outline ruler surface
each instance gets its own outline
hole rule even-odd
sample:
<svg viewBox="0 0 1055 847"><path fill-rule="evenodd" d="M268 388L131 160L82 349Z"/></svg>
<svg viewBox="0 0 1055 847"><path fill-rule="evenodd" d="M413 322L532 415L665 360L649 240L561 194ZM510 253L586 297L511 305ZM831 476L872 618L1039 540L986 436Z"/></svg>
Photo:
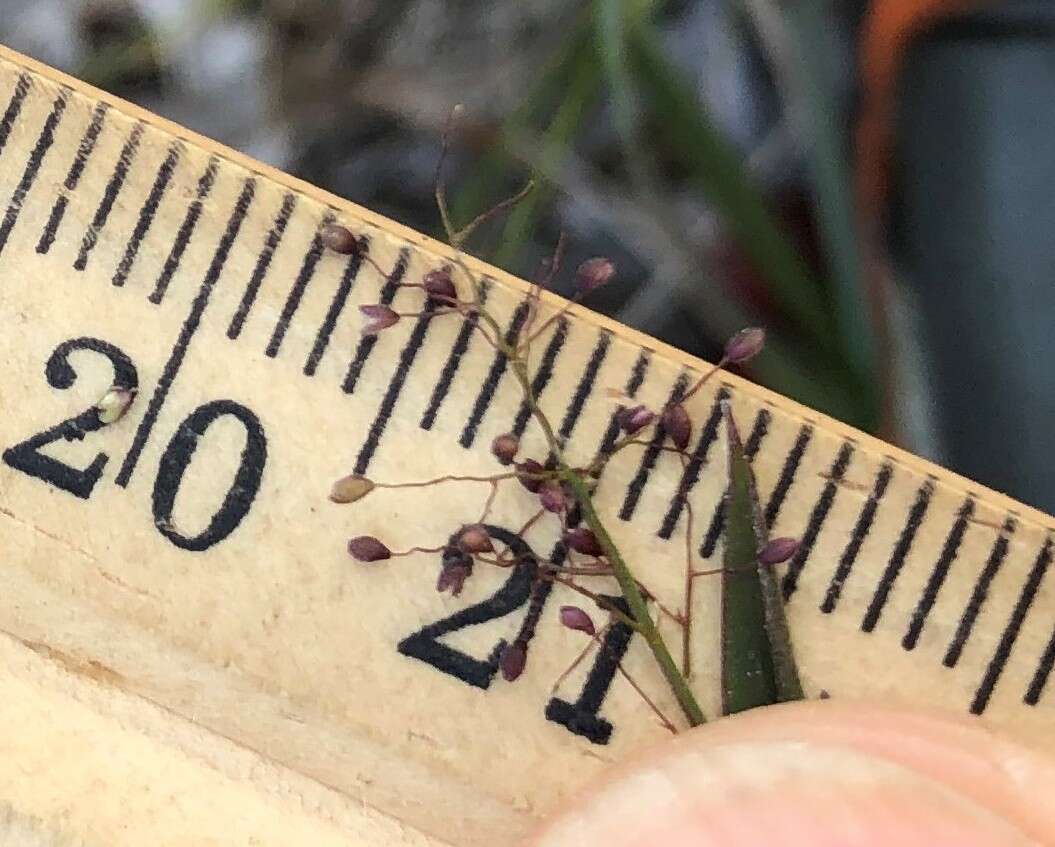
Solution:
<svg viewBox="0 0 1055 847"><path fill-rule="evenodd" d="M667 734L628 684L596 653L553 688L584 644L581 634L560 627L556 610L574 596L558 585L547 598L522 677L511 684L495 673L495 646L517 635L529 601L521 573L479 567L458 599L435 591L440 556L424 554L365 567L347 559L347 537L372 533L395 549L441 543L481 511L488 489L470 483L375 493L351 507L327 502L331 481L353 471L387 482L499 471L488 445L502 431L522 434L525 454L545 458L544 445L502 360L461 317L407 319L375 338L361 338L357 305L381 301L405 312L420 309L420 290L399 288L450 258L445 247L12 53L0 50L0 537L5 578L0 600L0 676L25 707L20 722L89 768L92 744L154 744L159 773L190 768L168 791L204 804L230 789L233 803L288 816L289 838L326 843L343 829L353 843L509 844L606 767ZM794 645L808 694L937 707L968 713L1039 748L1055 748L1055 585L1050 518L730 375L691 399L694 433L688 466L656 446L621 452L599 482L598 505L635 572L667 606L680 608L687 549L698 568L720 560L725 462L717 399L728 396L745 437L773 533L802 537L801 550L782 572ZM614 434L615 388L657 408L688 385L703 363L585 310L574 309L533 346L533 381L573 460L586 461ZM74 783L34 793L51 778L32 747L0 740L0 762L22 763L0 774L0 796L19 812L107 844L144 843L107 827L104 802L74 799ZM694 684L709 715L717 715L718 582L701 578L694 598ZM113 383L138 387L137 400L120 422L69 440L70 427ZM511 327L523 319L526 284L470 260L486 283L488 307ZM317 232L333 219L366 238L370 255L386 273L323 250ZM679 715L642 642L631 637L623 663L670 717ZM488 519L497 535L515 531L534 510L528 493L504 486ZM134 765L99 776L130 817L146 815ZM524 539L539 558L561 558L555 527L539 524ZM275 806L261 783L288 785L301 803Z"/></svg>

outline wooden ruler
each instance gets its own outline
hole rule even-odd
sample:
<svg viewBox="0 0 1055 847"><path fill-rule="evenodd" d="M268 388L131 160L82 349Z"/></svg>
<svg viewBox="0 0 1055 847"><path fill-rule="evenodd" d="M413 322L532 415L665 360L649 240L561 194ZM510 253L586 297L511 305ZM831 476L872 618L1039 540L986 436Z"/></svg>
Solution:
<svg viewBox="0 0 1055 847"><path fill-rule="evenodd" d="M530 586L521 572L479 568L458 599L435 591L440 556L425 554L365 567L348 560L346 538L371 533L395 548L440 544L480 512L488 490L472 484L373 493L352 507L327 502L331 481L353 470L387 482L498 471L488 445L499 432L521 433L526 456L546 453L502 358L461 317L407 319L374 339L360 337L357 305L382 301L406 312L421 308L420 290L402 287L450 258L447 248L21 57L0 52L0 529L5 577L0 599L0 658L7 732L0 744L0 792L11 820L108 844L238 842L252 835L263 843L510 844L585 782L665 732L604 654L593 654L553 689L585 641L556 620L565 588L546 596L523 676L509 684L496 671L495 648L521 630ZM597 502L637 573L667 606L680 608L687 549L698 567L720 557L725 463L718 397L731 397L774 532L804 539L782 576L795 646L808 694L943 707L979 718L1042 749L1054 747L1055 603L1051 519L730 375L690 400L695 428L688 467L656 445L620 453L601 478ZM576 460L587 461L614 432L612 388L658 408L698 373L703 363L585 310L573 309L537 342L532 363L535 388ZM694 598L694 683L709 715L716 715L718 582L701 579ZM526 285L476 261L469 264L486 283L488 307L511 327L523 319ZM114 382L140 390L125 418L71 440L73 425ZM629 638L623 664L669 716L679 715L641 639ZM516 530L532 510L531 496L517 485L502 488L488 520L497 536ZM318 229L335 219L365 238L376 268L322 249ZM542 522L524 540L539 557L561 557L555 527Z"/></svg>

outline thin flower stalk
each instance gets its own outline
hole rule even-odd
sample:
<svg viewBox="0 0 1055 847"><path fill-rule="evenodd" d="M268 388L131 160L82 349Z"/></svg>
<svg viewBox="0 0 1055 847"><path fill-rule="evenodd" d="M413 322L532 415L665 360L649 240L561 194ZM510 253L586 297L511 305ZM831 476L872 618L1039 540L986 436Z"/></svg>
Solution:
<svg viewBox="0 0 1055 847"><path fill-rule="evenodd" d="M689 498L685 498L686 523L685 550L684 611L682 617L683 624L682 635L682 670L686 680L690 680L692 676L692 614L694 598L694 585L695 581L692 563L693 556L694 520L692 505ZM688 462L687 458L682 457L683 468L687 468Z"/></svg>
<svg viewBox="0 0 1055 847"><path fill-rule="evenodd" d="M404 285L421 289L430 306L419 312L398 312L380 304L360 308L368 320L365 332L382 332L404 317L442 317L451 313L464 316L504 358L519 387L525 407L541 431L549 454L546 465L528 456L520 457L520 439L511 432L497 436L490 446L496 460L513 468L508 472L486 476L447 475L423 482L379 483L352 476L337 482L332 497L337 502L354 502L377 488L403 489L456 481L488 484L489 491L479 520L462 528L445 545L392 552L380 540L367 536L353 539L348 550L366 563L424 552L444 552L445 565L436 588L458 594L475 561L509 569L531 558L535 580L560 583L642 636L689 726L705 723L705 717L689 683L692 671L692 617L694 580L706 572L692 569L693 510L687 502L684 609L676 613L665 606L638 580L609 533L593 502L593 491L606 464L621 450L638 445L675 453L685 465L694 429L685 403L725 365L746 363L761 350L765 332L754 327L740 332L729 341L718 364L700 376L680 399L656 410L628 404L619 415L624 436L585 468L572 467L564 457L563 441L540 406L532 384L529 363L532 342L567 313L574 303L609 282L616 271L610 260L599 257L584 262L576 271L576 295L536 326L542 293L560 271L564 249L563 232L541 280L532 286L527 301L528 314L519 332L509 334L483 301L481 280L469 267L462 251L466 240L484 223L516 205L529 194L532 184L458 228L451 219L443 176L452 126L461 110L455 109L446 130L436 171L435 198L443 226L454 254L443 267L427 272L421 282ZM568 560L559 565L516 554L510 546L495 552L486 522L502 482L515 479L535 500L536 510L515 535L519 538L548 515L555 517L568 552ZM498 668L508 682L519 678L525 670L538 613L501 655ZM682 662L677 663L648 607L653 604L680 627ZM560 611L563 625L588 633L600 645L605 630L596 631L587 611L568 605ZM758 562L777 564L794 553L794 539L776 539L758 552ZM580 583L592 577L614 577L623 596L617 608L609 598ZM366 244L335 230L326 236L338 251L364 256ZM676 729L620 664L618 669L668 730ZM585 649L560 680L584 659ZM641 436L651 427L655 434L650 441Z"/></svg>
<svg viewBox="0 0 1055 847"><path fill-rule="evenodd" d="M649 615L645 601L636 580L594 508L590 492L579 475L568 470L564 477L573 491L578 502L584 519L591 530L595 533L610 564L639 631L646 642L690 726L696 726L704 723L706 719L687 681L681 673L661 634Z"/></svg>

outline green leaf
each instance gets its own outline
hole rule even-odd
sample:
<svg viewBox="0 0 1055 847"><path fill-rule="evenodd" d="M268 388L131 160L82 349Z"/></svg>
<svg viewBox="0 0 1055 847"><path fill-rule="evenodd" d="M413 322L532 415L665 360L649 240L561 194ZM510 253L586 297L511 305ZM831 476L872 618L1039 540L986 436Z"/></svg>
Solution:
<svg viewBox="0 0 1055 847"><path fill-rule="evenodd" d="M722 657L722 714L732 714L777 701L776 677L765 627L765 614L761 586L755 561L759 542L754 529L751 496L751 472L738 436L734 436L731 414L726 412L726 423L729 430L729 485L726 496L726 525L722 585L721 653Z"/></svg>
<svg viewBox="0 0 1055 847"><path fill-rule="evenodd" d="M830 12L826 0L803 0L775 7L786 23L785 31L791 44L794 67L789 70L787 111L801 115L803 140L811 174L821 240L828 261L835 315L847 360L852 368L865 382L862 387L869 394L861 398L875 410L878 404L874 386L875 364L875 336L863 264L845 135L845 117L834 105L840 100L836 81L843 72L841 57L833 55L832 43L828 35Z"/></svg>
<svg viewBox="0 0 1055 847"><path fill-rule="evenodd" d="M803 695L792 651L778 583L772 568L758 565L757 553L766 542L766 530L752 472L729 406L725 403L723 410L727 432L729 479L725 505L726 511L725 549L722 579L721 662L721 686L723 714L732 714L756 707L789 700L802 699Z"/></svg>

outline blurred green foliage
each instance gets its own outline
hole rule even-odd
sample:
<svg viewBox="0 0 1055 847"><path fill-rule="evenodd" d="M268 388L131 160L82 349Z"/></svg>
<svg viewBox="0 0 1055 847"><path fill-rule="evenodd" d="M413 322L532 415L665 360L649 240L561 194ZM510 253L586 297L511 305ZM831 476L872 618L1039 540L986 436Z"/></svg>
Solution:
<svg viewBox="0 0 1055 847"><path fill-rule="evenodd" d="M832 93L817 27L824 27L821 0L808 0L784 14L788 39L809 39L810 50L796 49L795 111L805 117L799 128L810 169L811 189L824 257L824 272L819 278L772 212L771 200L757 187L736 149L723 137L702 102L663 49L655 20L664 5L656 0L598 0L582 14L549 65L542 69L536 86L506 121L503 135L454 198L455 215L465 220L488 203L517 162L503 142L531 128L541 141L544 166L533 162L542 188L510 215L492 258L496 263L515 270L527 237L551 211L555 190L546 187L541 171L554 170L587 127L597 105L607 99L620 140L626 169L639 191L646 191L658 167L659 145L672 166L711 204L726 232L762 282L776 314L750 316L770 325L771 354L759 361L752 373L771 387L865 430L876 431L878 398L871 326L852 209L849 173L840 122L831 109ZM714 276L701 268L700 279Z"/></svg>
<svg viewBox="0 0 1055 847"><path fill-rule="evenodd" d="M743 29L758 30L760 46L767 47L758 16L777 23L782 43L763 52L781 97L782 122L790 125L806 166L805 188L822 261L817 264L774 212L775 205L664 46L665 26L679 26L671 0L593 0L567 15L570 24L548 58L541 60L532 87L506 117L493 142L450 198L454 221L465 222L506 194L525 165L521 142L528 138L534 146L528 166L539 188L484 233L493 261L515 272L528 273L529 251L549 239L540 229L553 229L560 187L550 182L576 154L601 117L608 121L618 141L618 161L605 164L641 215L656 219L661 230L685 230L684 220L663 204L684 191L705 202L719 222L722 253L730 246L750 271L751 303L729 269L681 231L688 273L668 292L671 312L696 313L690 324L710 334L693 351L713 349L748 322L768 328L770 354L753 363L749 374L768 386L863 429L875 432L878 418L878 380L870 305L854 216L844 120L835 106L842 74L829 43L831 0L736 0L730 6ZM101 86L124 91L156 89L165 75L157 41L140 18L100 13L81 16L90 48L79 74ZM211 21L240 16L271 20L279 10L301 8L294 0L195 0L197 10ZM707 298L686 296L692 288L707 290ZM337 25L321 28L340 42Z"/></svg>

